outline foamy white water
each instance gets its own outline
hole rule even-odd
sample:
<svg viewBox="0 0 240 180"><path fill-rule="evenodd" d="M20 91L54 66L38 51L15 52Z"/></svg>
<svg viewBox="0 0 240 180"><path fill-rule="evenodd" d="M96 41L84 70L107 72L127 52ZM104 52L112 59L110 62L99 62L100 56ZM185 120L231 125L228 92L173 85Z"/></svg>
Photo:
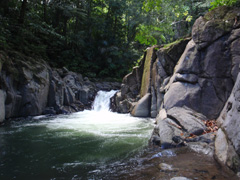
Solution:
<svg viewBox="0 0 240 180"><path fill-rule="evenodd" d="M97 96L93 104L93 110L87 110L69 115L61 115L54 117L46 117L42 116L36 117L29 121L16 122L7 127L0 128L0 143L1 141L0 157L1 161L0 166L0 179L24 178L25 180L37 178L44 179L54 179L60 177L67 179L71 179L77 175L81 178L88 179L88 175L98 171L98 167L107 165L109 163L113 163L125 158L129 158L142 151L147 144L153 128L153 120L144 118L135 118L127 114L121 114L110 112L109 109L110 97L114 95L115 91L105 92L100 91ZM30 175L26 172L32 172ZM14 159L18 159L17 163Z"/></svg>

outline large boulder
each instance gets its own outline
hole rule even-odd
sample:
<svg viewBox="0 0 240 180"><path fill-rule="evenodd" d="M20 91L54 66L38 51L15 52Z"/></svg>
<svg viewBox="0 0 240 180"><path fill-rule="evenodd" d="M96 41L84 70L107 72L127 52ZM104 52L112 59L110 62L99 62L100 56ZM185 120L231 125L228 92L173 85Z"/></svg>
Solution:
<svg viewBox="0 0 240 180"><path fill-rule="evenodd" d="M235 25L235 16L236 18L239 12L239 8L231 8L226 6L222 6L213 10L208 13L203 17L198 18L195 22L192 29L192 37L194 41L197 45L198 49L202 49L206 47L224 35L228 33L232 30Z"/></svg>
<svg viewBox="0 0 240 180"><path fill-rule="evenodd" d="M65 68L63 69L54 69L51 74L51 82L48 97L48 106L47 111L44 112L52 112L48 110L49 108L53 108L56 113L64 113L81 111L85 109L90 109L96 93L97 89L94 83L93 83L87 78L83 79L81 75L70 71Z"/></svg>
<svg viewBox="0 0 240 180"><path fill-rule="evenodd" d="M47 104L48 99L49 83L49 72L50 68L44 61L40 59L37 61L34 59L25 56L19 53L12 52L8 54L8 60L3 65L1 76L1 81L2 87L6 92L5 110L6 114L6 118L23 116L27 116L40 115L44 110Z"/></svg>
<svg viewBox="0 0 240 180"><path fill-rule="evenodd" d="M135 117L149 117L150 115L150 109L151 95L152 94L148 93L146 94L140 99L131 112L131 115Z"/></svg>
<svg viewBox="0 0 240 180"><path fill-rule="evenodd" d="M240 116L240 73L239 73L235 84L231 94L222 111L217 121L220 127L221 127L217 135L215 146L216 151L216 155L220 161L232 168L239 171L240 169L240 163L239 159L240 155L240 130L239 132ZM224 141L226 145L222 145Z"/></svg>
<svg viewBox="0 0 240 180"><path fill-rule="evenodd" d="M145 53L143 58L140 63L140 67L135 67L132 72L124 77L122 83L120 92L112 98L112 104L111 109L118 112L123 113L131 112L136 102L137 102L144 96L148 93L151 93L151 98L150 102L151 104L151 108L149 116L156 117L163 101L164 91L162 87L166 85L169 79L173 72L175 66L190 39L186 38L175 42L170 44L163 47L156 46L148 48Z"/></svg>
<svg viewBox="0 0 240 180"><path fill-rule="evenodd" d="M135 67L134 67L132 72L128 74L124 77L122 82L120 91L111 98L111 110L115 112L123 113L127 113L131 111L132 109L132 104L138 101L140 98L139 93L140 95L140 90L141 86L142 76L146 53L143 59L141 61L139 66Z"/></svg>
<svg viewBox="0 0 240 180"><path fill-rule="evenodd" d="M185 105L197 111L202 113L210 118L217 118L227 99L232 89L233 85L233 80L234 78L231 73L232 66L231 55L228 49L224 48L225 44L228 39L227 35L222 38L214 42L203 50L199 51L194 41L190 41L186 48L177 65L175 68L174 73L165 89L166 93L164 97L164 103L163 107L167 109L177 106L181 107ZM239 63L240 59L234 61L238 61L235 63Z"/></svg>
<svg viewBox="0 0 240 180"><path fill-rule="evenodd" d="M239 172L240 165L240 161L239 156L236 152L234 148L231 143L231 141L229 141L227 137L221 128L220 128L217 133L215 141L215 154L217 159L221 164L226 165L237 172Z"/></svg>
<svg viewBox="0 0 240 180"><path fill-rule="evenodd" d="M187 140L185 139L193 135L201 135L206 129L206 127L204 123L207 119L204 115L198 113L193 110L186 107L174 107L170 109L166 111L166 110L162 109L157 118L157 124L154 131L152 140L154 141L156 139L156 135L160 137L160 143L162 147L162 148L166 148L175 147L179 145L183 145Z"/></svg>

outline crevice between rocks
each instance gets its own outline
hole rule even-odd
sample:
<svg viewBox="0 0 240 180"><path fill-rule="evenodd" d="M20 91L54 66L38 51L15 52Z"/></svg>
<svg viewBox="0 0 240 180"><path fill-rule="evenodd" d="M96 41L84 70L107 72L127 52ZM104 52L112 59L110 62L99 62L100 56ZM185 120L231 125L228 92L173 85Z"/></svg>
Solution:
<svg viewBox="0 0 240 180"><path fill-rule="evenodd" d="M188 132L186 128L174 117L171 115L167 114L167 118L171 119L172 120L180 127L182 127L178 129L180 129L184 131L184 132Z"/></svg>

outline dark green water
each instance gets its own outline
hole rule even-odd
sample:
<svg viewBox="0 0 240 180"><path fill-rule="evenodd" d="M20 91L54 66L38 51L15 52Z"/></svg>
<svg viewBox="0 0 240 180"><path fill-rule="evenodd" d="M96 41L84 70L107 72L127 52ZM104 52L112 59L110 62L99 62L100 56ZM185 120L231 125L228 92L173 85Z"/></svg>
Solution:
<svg viewBox="0 0 240 180"><path fill-rule="evenodd" d="M128 115L123 115L105 111L86 111L68 115L60 116L53 118L41 118L37 117L30 120L15 121L0 128L0 180L21 179L25 180L66 179L97 179L102 170L107 166L111 166L111 164L120 164L134 157L142 152L147 143L153 128L153 121L148 119L133 118Z"/></svg>

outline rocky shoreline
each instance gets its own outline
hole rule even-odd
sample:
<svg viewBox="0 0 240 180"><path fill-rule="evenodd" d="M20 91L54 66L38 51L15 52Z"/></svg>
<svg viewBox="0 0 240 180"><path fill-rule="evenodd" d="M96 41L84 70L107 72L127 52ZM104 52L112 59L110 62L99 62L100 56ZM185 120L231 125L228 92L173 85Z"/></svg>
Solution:
<svg viewBox="0 0 240 180"><path fill-rule="evenodd" d="M80 111L87 109L91 109L91 106L97 92L97 91L102 90L120 89L120 83L116 82L92 82L86 77L83 78L82 75L69 71L65 68L59 69L53 69L44 61L40 59L32 59L16 52L5 52L1 51L0 54L0 96L0 122L3 122L5 119L21 117L34 116L49 114L53 115L58 114L63 114Z"/></svg>

